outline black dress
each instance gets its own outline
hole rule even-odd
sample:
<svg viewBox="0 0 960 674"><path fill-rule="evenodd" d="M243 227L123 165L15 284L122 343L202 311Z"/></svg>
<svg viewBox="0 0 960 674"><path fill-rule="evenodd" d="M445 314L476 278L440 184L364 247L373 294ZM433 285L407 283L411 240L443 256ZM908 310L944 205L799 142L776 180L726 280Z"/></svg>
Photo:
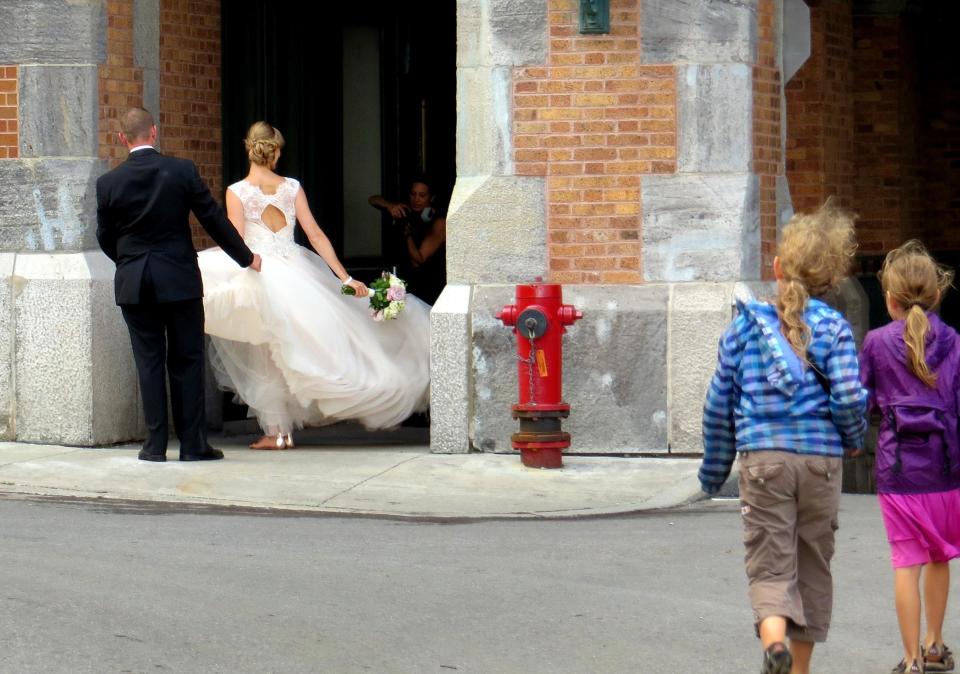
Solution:
<svg viewBox="0 0 960 674"><path fill-rule="evenodd" d="M436 301L446 284L446 259L444 242L422 265L410 267L406 278L408 291L415 295L428 304L433 305ZM410 220L410 236L415 246L419 248L424 239L431 230L436 216L428 222L424 222L417 213Z"/></svg>

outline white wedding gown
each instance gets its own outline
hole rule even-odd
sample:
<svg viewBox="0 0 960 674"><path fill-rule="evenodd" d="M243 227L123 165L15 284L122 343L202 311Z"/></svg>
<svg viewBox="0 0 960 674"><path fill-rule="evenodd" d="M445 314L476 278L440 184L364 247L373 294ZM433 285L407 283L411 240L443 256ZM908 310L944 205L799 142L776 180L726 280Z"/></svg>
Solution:
<svg viewBox="0 0 960 674"><path fill-rule="evenodd" d="M294 242L295 200L301 186L288 177L271 196L244 180L228 187L243 202L246 244L263 258L261 272L241 268L219 248L198 253L204 288L205 331L212 336L210 359L219 386L235 392L257 418L266 433L288 432L293 429L353 419L372 429L395 426L415 412L424 410L429 402L429 306L408 294L405 308L396 319L374 322L369 309L369 299L342 295L340 282L320 257ZM274 233L260 219L267 207L274 206L285 216L286 226Z"/></svg>

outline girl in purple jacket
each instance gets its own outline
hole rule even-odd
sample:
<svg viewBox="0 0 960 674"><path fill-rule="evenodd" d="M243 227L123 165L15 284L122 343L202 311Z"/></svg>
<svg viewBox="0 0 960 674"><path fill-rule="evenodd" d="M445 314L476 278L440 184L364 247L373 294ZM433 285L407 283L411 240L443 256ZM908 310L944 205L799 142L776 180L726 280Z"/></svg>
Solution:
<svg viewBox="0 0 960 674"><path fill-rule="evenodd" d="M861 351L861 379L870 394L870 410L881 415L875 466L880 506L891 550L896 608L905 657L891 672L951 671L954 664L951 652L943 643L942 628L949 588L949 561L960 556L960 452L957 435L958 375L960 368L960 336L933 313L954 275L937 264L918 241L910 241L887 255L879 276L892 323L868 333ZM928 632L920 645L920 575L925 567L923 601Z"/></svg>

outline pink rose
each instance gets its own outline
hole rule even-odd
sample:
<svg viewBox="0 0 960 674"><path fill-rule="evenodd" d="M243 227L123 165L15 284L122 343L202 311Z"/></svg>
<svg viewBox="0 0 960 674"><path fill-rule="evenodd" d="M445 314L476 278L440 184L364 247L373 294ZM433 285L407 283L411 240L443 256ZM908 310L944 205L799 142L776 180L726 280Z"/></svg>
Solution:
<svg viewBox="0 0 960 674"><path fill-rule="evenodd" d="M399 286L390 286L387 292L387 301L404 301L406 293L404 288Z"/></svg>
<svg viewBox="0 0 960 674"><path fill-rule="evenodd" d="M383 310L379 310L372 313L373 320L378 321L383 321L384 319Z"/></svg>

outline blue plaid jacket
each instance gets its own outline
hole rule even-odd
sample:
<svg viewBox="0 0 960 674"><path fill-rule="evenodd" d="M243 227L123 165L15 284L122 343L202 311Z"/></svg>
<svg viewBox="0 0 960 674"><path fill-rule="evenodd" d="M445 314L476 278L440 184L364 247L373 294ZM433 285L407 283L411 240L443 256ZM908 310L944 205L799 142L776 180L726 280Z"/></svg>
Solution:
<svg viewBox="0 0 960 674"><path fill-rule="evenodd" d="M703 413L704 459L698 474L703 490L712 494L719 490L729 474L737 451L777 450L808 454L842 456L843 450L861 448L866 427L867 392L860 384L856 347L849 324L838 312L819 300L810 300L803 315L813 334L807 357L830 382L829 397L811 368L805 368L803 381L795 381L776 335L778 322L775 306L763 303L737 304L738 314L720 340L717 368L709 387Z"/></svg>

